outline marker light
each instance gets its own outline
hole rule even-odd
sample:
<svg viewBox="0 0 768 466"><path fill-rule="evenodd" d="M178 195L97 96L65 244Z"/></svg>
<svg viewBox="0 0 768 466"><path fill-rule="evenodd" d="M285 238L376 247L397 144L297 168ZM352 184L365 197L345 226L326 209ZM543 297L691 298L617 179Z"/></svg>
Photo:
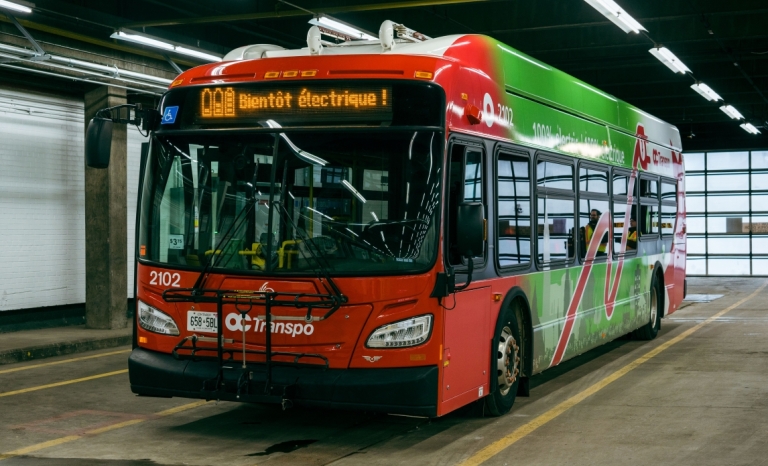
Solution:
<svg viewBox="0 0 768 466"><path fill-rule="evenodd" d="M142 328L151 332L175 336L179 335L179 330L175 322L170 316L140 300L138 302L139 319L138 320L139 324Z"/></svg>
<svg viewBox="0 0 768 466"><path fill-rule="evenodd" d="M378 40L378 38L365 31L326 15L321 15L310 20L309 23L339 33L343 36L347 36L356 40ZM322 29L321 32L325 33Z"/></svg>
<svg viewBox="0 0 768 466"><path fill-rule="evenodd" d="M18 12L27 13L32 13L32 7L34 7L34 4L24 2L20 3L12 2L5 0L0 0L0 8L6 9Z"/></svg>
<svg viewBox="0 0 768 466"><path fill-rule="evenodd" d="M425 315L396 322L380 327L373 332L368 339L365 347L372 348L397 348L415 346L424 342L430 337L433 315Z"/></svg>
<svg viewBox="0 0 768 466"><path fill-rule="evenodd" d="M612 0L584 0L618 26L626 33L632 32L637 33L641 30L646 31L646 29L617 4Z"/></svg>
<svg viewBox="0 0 768 466"><path fill-rule="evenodd" d="M691 86L691 88L708 100L713 101L723 100L721 96L714 91L707 85L701 82L697 82Z"/></svg>
<svg viewBox="0 0 768 466"><path fill-rule="evenodd" d="M746 122L746 123L740 125L744 130L752 134L761 134L761 132L754 126L750 123Z"/></svg>
<svg viewBox="0 0 768 466"><path fill-rule="evenodd" d="M174 44L170 42L158 39L145 35L121 30L114 33L110 36L112 38L132 42L173 52L211 62L217 62L222 60L222 58L209 52L194 49L181 45Z"/></svg>
<svg viewBox="0 0 768 466"><path fill-rule="evenodd" d="M718 108L722 111L727 115L733 119L738 120L744 119L743 115L731 105L724 105Z"/></svg>
<svg viewBox="0 0 768 466"><path fill-rule="evenodd" d="M674 72L684 74L691 71L688 67L681 62L679 58L674 55L667 47L657 47L649 50L650 53Z"/></svg>

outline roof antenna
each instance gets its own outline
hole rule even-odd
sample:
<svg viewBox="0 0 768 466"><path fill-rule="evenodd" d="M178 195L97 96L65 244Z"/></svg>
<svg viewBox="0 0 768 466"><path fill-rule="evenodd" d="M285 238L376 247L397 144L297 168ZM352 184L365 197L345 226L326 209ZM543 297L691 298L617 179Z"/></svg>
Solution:
<svg viewBox="0 0 768 466"><path fill-rule="evenodd" d="M382 21L379 31L379 39L381 43L382 47L384 51L388 51L393 50L395 46L394 35L395 23L389 20Z"/></svg>
<svg viewBox="0 0 768 466"><path fill-rule="evenodd" d="M311 55L320 55L322 50L323 46L321 42L321 33L320 29L316 26L312 26L309 30L307 36L307 44Z"/></svg>

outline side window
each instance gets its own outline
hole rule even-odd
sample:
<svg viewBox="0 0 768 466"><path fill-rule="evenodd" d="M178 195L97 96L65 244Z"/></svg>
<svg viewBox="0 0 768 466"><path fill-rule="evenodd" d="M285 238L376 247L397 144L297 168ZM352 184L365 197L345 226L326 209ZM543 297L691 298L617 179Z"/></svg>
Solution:
<svg viewBox="0 0 768 466"><path fill-rule="evenodd" d="M579 172L580 197L579 206L579 256L583 259L591 260L597 258L606 256L609 250L610 212L608 197L608 172L603 170L589 168L581 166ZM609 218L605 228L600 228L599 221L605 214Z"/></svg>
<svg viewBox="0 0 768 466"><path fill-rule="evenodd" d="M640 233L637 229L637 200L634 180L629 186L631 178L629 173L625 172L614 171L613 176L613 195L612 199L613 211L613 251L615 255L626 255L635 254L637 250L637 240ZM626 238L625 235L625 226L626 228Z"/></svg>
<svg viewBox="0 0 768 466"><path fill-rule="evenodd" d="M537 260L545 269L551 265L563 265L573 258L575 253L574 236L575 214L574 169L570 164L546 160L539 160L536 167L537 187Z"/></svg>
<svg viewBox="0 0 768 466"><path fill-rule="evenodd" d="M659 233L660 218L659 211L659 206L658 179L652 178L648 176L644 176L640 178L640 210L639 227L641 236L655 235Z"/></svg>
<svg viewBox="0 0 768 466"><path fill-rule="evenodd" d="M676 184L666 181L662 181L661 186L661 232L662 236L673 236L677 210Z"/></svg>
<svg viewBox="0 0 768 466"><path fill-rule="evenodd" d="M447 260L450 265L462 265L463 260L459 253L456 241L457 233L456 215L459 205L463 202L484 202L484 196L483 149L477 146L469 146L455 143L452 147L451 152L448 193L447 218L448 233L447 248ZM485 251L474 257L481 259L485 257Z"/></svg>
<svg viewBox="0 0 768 466"><path fill-rule="evenodd" d="M499 267L509 267L531 263L531 189L530 166L529 158L508 154L503 152L498 155L496 188L497 192L497 229L498 245L497 250Z"/></svg>

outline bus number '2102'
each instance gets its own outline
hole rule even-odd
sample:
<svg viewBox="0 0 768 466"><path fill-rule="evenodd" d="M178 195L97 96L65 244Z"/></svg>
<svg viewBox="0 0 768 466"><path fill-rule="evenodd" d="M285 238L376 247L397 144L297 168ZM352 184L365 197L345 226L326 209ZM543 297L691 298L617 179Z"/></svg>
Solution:
<svg viewBox="0 0 768 466"><path fill-rule="evenodd" d="M180 274L178 273L163 272L151 271L150 274L150 285L166 286L175 287L180 287Z"/></svg>

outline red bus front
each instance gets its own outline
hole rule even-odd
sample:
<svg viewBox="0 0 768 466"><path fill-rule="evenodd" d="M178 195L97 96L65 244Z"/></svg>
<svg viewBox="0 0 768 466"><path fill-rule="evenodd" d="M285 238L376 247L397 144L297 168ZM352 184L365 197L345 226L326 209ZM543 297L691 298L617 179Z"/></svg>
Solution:
<svg viewBox="0 0 768 466"><path fill-rule="evenodd" d="M153 135L143 178L137 279L137 340L129 365L132 391L142 395L216 399L374 410L430 416L438 415L439 368L443 363L441 304L432 296L441 266L440 217L445 167L445 93L437 84L405 80L323 81L315 84L278 82L191 86L171 91L163 98L163 124Z"/></svg>

